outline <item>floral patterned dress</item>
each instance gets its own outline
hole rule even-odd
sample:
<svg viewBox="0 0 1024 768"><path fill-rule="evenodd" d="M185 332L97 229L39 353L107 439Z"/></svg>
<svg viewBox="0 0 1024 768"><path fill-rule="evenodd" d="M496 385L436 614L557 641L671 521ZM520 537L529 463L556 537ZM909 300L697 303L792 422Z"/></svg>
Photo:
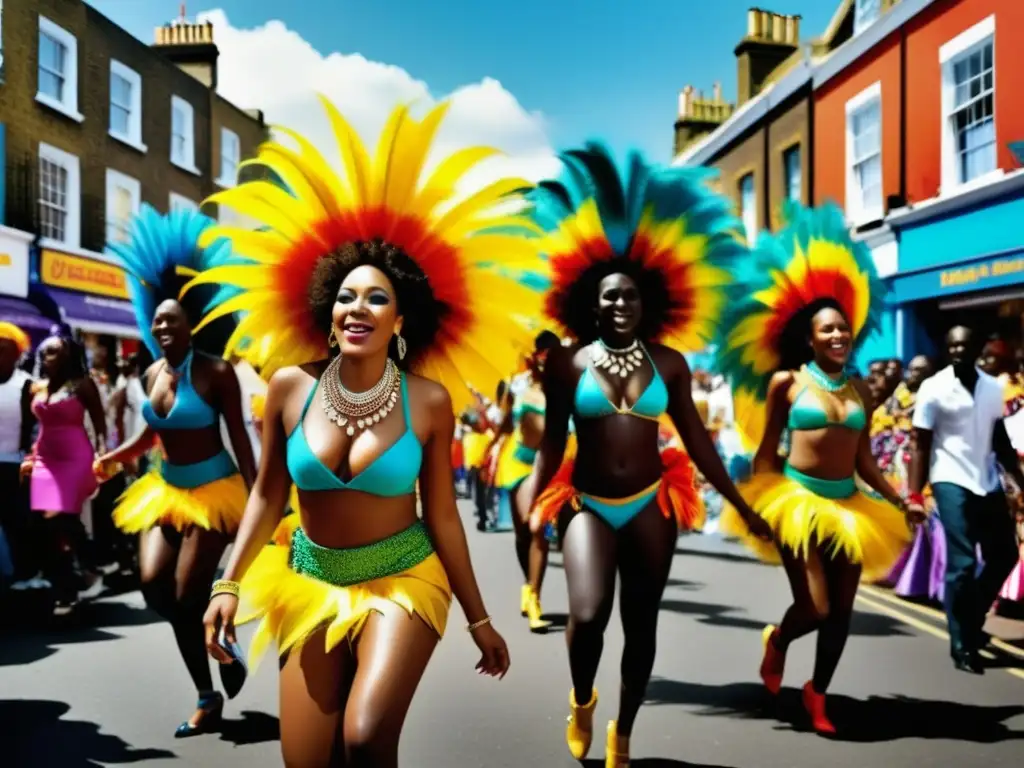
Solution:
<svg viewBox="0 0 1024 768"><path fill-rule="evenodd" d="M925 492L930 514L926 522L919 527L909 547L897 562L886 581L893 585L895 593L907 598L941 600L944 592L944 578L946 554L946 544L943 530L931 498L930 488L926 487ZM909 469L913 445L912 419L916 396L902 382L890 398L873 412L870 432L872 452L879 466L894 489L903 496L907 492L909 484Z"/></svg>

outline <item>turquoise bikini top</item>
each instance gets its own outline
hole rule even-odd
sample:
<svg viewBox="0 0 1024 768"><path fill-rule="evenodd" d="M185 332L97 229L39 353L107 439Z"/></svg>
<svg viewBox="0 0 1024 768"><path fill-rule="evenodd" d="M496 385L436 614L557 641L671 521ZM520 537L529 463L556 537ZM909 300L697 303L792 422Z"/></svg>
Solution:
<svg viewBox="0 0 1024 768"><path fill-rule="evenodd" d="M619 409L609 400L592 372L589 364L579 379L575 393L575 410L579 417L585 419L595 419L618 414L656 420L668 409L668 391L655 365L648 354L654 372L651 380L641 395L631 407Z"/></svg>
<svg viewBox="0 0 1024 768"><path fill-rule="evenodd" d="M521 395L516 397L512 409L512 414L513 418L516 423L520 422L525 415L531 413L543 416L545 413L545 403L542 397L529 397L529 391Z"/></svg>
<svg viewBox="0 0 1024 768"><path fill-rule="evenodd" d="M181 365L172 369L179 376L174 403L167 415L161 418L154 410L151 401L147 398L142 405L141 412L147 424L155 430L194 430L206 428L218 423L218 412L195 391L191 381L191 372L193 353L191 348Z"/></svg>
<svg viewBox="0 0 1024 768"><path fill-rule="evenodd" d="M322 462L310 449L304 433L303 424L306 414L320 384L314 384L307 399L298 422L288 437L286 451L287 468L294 484L303 491L352 490L383 497L393 497L414 493L422 462L422 448L411 427L406 380L404 374L401 379L401 397L406 428L401 437L348 482L343 481Z"/></svg>
<svg viewBox="0 0 1024 768"><path fill-rule="evenodd" d="M847 407L845 418L840 421L831 421L822 401L814 390L818 389L809 375L802 370L798 375L797 381L803 385L793 402L790 409L787 426L792 431L804 431L822 429L832 426L843 427L856 431L864 429L867 419L866 412L855 390L849 385L838 390L834 394L846 403L850 403L853 407ZM853 392L852 397L846 393Z"/></svg>

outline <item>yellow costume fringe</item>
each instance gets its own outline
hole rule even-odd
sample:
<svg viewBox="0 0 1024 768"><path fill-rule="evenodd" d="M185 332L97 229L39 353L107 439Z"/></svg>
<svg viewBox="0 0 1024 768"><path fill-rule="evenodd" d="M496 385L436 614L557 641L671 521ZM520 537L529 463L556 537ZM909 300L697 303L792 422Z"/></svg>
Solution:
<svg viewBox="0 0 1024 768"><path fill-rule="evenodd" d="M272 642L277 644L279 655L301 646L310 635L326 625L325 652L329 652L347 638L351 641L358 636L371 612L386 613L398 607L410 615L417 614L440 638L444 634L452 596L447 576L438 556L434 553L421 563L402 573L347 587L338 587L294 572L288 565L290 547L286 545L264 547L242 581L238 625L260 619L250 647L250 667L255 668ZM295 526L288 519L298 515L289 515L278 528L278 535Z"/></svg>
<svg viewBox="0 0 1024 768"><path fill-rule="evenodd" d="M478 469L482 467L486 460L486 456L487 448L493 436L491 432L482 433L476 432L469 432L463 436L462 440L463 446L463 455L464 467Z"/></svg>
<svg viewBox="0 0 1024 768"><path fill-rule="evenodd" d="M911 532L901 511L888 503L858 491L845 499L829 499L813 493L795 481L779 473L758 473L747 482L738 485L741 494L773 530L778 544L804 557L808 556L811 540L826 544L832 553L841 552L852 562L862 564L862 581L874 581L887 575L911 539ZM748 525L731 505L725 505L720 520L720 530L724 533L739 538L762 560L773 563L781 562L776 543L763 541L751 535Z"/></svg>
<svg viewBox="0 0 1024 768"><path fill-rule="evenodd" d="M498 457L494 485L498 489L510 489L523 480L532 472L533 466L518 459L515 455L516 449L520 444L520 435L517 431L503 442Z"/></svg>
<svg viewBox="0 0 1024 768"><path fill-rule="evenodd" d="M232 534L236 532L245 508L248 493L240 474L235 474L192 489L184 489L168 484L157 471L150 471L129 486L119 499L112 519L119 530L130 534L139 533L158 525L171 525L180 532L191 526Z"/></svg>

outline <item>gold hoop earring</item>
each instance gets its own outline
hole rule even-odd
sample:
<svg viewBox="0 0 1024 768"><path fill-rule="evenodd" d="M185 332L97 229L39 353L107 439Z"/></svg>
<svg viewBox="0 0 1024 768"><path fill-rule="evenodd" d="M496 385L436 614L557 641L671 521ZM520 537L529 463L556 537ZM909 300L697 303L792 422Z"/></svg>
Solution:
<svg viewBox="0 0 1024 768"><path fill-rule="evenodd" d="M333 326L329 335L329 339L328 344L330 349L337 349L340 345L337 339Z"/></svg>
<svg viewBox="0 0 1024 768"><path fill-rule="evenodd" d="M402 337L400 333L396 333L396 342L397 352L400 360L403 360L405 358L407 351L407 344L406 340Z"/></svg>

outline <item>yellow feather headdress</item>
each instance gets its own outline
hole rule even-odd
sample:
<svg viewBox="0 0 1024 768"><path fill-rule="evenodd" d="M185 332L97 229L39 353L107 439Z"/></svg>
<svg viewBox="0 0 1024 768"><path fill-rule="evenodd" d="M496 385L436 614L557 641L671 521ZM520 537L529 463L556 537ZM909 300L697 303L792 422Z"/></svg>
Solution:
<svg viewBox="0 0 1024 768"><path fill-rule="evenodd" d="M516 365L520 348L529 344L532 333L510 319L510 306L521 316L540 315L540 297L492 268L495 262L529 263L536 256L533 241L522 233L534 227L513 212L516 196L531 184L520 178L502 178L460 197L455 187L473 167L498 152L487 147L469 147L445 157L428 176L423 170L436 133L449 107L443 102L419 121L411 116L408 106L398 106L389 117L373 158L349 123L329 101L321 97L336 139L345 173L337 175L310 141L291 130L277 129L297 146L296 150L273 140L262 145L255 159L247 162L270 170L286 188L264 180L247 182L210 198L262 223L256 232L228 226L213 226L206 238L229 237L236 254L254 260L253 264L220 267L203 273L190 284L213 283L229 284L242 292L214 308L205 321L238 311L243 316L226 352L244 355L268 377L279 368L326 358L329 335L315 323L306 295L317 261L349 243L381 241L403 250L424 274L438 315L430 321L438 329L421 354L411 360L411 370L446 385L458 410L471 396L466 383L491 392L503 374Z"/></svg>

